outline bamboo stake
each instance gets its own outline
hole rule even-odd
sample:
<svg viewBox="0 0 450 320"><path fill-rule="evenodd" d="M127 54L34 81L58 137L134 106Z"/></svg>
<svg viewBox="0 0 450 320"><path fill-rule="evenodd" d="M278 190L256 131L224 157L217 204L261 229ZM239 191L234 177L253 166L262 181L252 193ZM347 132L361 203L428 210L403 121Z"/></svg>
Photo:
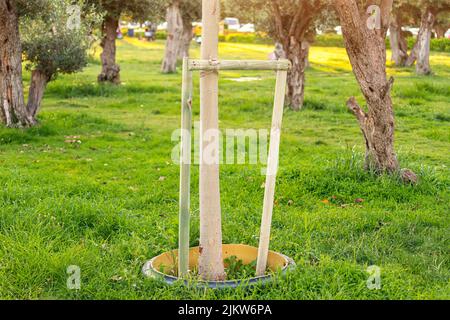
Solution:
<svg viewBox="0 0 450 320"><path fill-rule="evenodd" d="M200 236L199 275L206 280L221 280L225 278L222 256L222 241L219 175L219 150L218 127L218 71L202 71L200 77L201 106L200 115L200 131L201 135L200 142ZM201 58L205 60L218 60L218 41L220 10L220 0L202 0L202 39Z"/></svg>
<svg viewBox="0 0 450 320"><path fill-rule="evenodd" d="M189 265L189 251L190 243L189 238L190 216L190 177L191 155L191 139L192 117L192 97L193 85L192 72L188 70L188 63L189 59L186 56L183 60L182 83L182 116L181 125L182 129L181 134L180 181L180 191L179 226L179 246L178 273L179 277L187 276Z"/></svg>
<svg viewBox="0 0 450 320"><path fill-rule="evenodd" d="M260 235L260 241L259 246L256 272L257 276L261 276L265 274L269 249L270 235L272 219L277 170L278 170L280 140L285 94L287 78L287 71L278 71L276 81L275 99L272 119L272 123L270 143L266 177L264 203Z"/></svg>

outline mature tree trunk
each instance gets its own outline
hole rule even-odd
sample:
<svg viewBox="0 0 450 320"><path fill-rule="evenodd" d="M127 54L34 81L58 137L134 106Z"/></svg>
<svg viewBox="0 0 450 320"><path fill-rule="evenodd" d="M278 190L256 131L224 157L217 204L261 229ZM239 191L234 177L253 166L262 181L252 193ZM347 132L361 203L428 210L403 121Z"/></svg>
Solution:
<svg viewBox="0 0 450 320"><path fill-rule="evenodd" d="M115 84L120 84L120 66L116 64L116 43L117 29L119 25L118 18L112 17L114 16L107 15L103 22L103 38L101 42L101 46L103 50L101 55L102 67L102 71L98 78L98 82L109 82Z"/></svg>
<svg viewBox="0 0 450 320"><path fill-rule="evenodd" d="M421 18L421 22L417 39L411 52L406 62L406 66L413 66L417 59L416 69L416 73L426 75L431 73L431 70L429 62L430 45L432 28L433 27L436 16L430 9L431 8L426 8Z"/></svg>
<svg viewBox="0 0 450 320"><path fill-rule="evenodd" d="M29 113L34 117L35 117L39 110L44 93L46 87L48 82L50 81L50 77L45 74L39 70L33 70L32 73L30 86L28 100L27 108Z"/></svg>
<svg viewBox="0 0 450 320"><path fill-rule="evenodd" d="M292 110L297 111L302 108L304 100L305 70L308 66L309 38L310 34L308 32L311 28L313 19L321 10L323 3L317 3L311 4L306 2L301 5L291 16L287 17L282 14L282 9L280 5L277 1L273 1L271 4L275 28L274 28L276 39L283 46L274 52L278 56L284 55L292 63L292 67L288 74L287 84L288 88L286 100Z"/></svg>
<svg viewBox="0 0 450 320"><path fill-rule="evenodd" d="M436 33L436 37L439 38L444 38L445 36L445 34L449 27L449 24L443 23L435 23L434 29Z"/></svg>
<svg viewBox="0 0 450 320"><path fill-rule="evenodd" d="M178 58L183 59L181 58L188 57L189 57L189 51L190 47L193 37L193 31L192 22L190 21L184 21L183 24L183 29L182 38L180 42L180 47L178 51Z"/></svg>
<svg viewBox="0 0 450 320"><path fill-rule="evenodd" d="M9 0L0 0L0 122L9 127L29 127L37 123L35 120L27 111L24 100L22 77L22 51L19 32L18 17L15 1Z"/></svg>
<svg viewBox="0 0 450 320"><path fill-rule="evenodd" d="M162 73L171 73L176 72L176 67L178 55L181 45L183 42L183 22L181 14L180 5L178 1L173 1L167 9L166 17L167 25L167 38L166 43L165 54L164 59L162 65Z"/></svg>
<svg viewBox="0 0 450 320"><path fill-rule="evenodd" d="M287 58L292 64L292 68L288 74L287 87L288 87L287 94L287 99L288 103L294 111L298 111L302 108L304 100L305 74L305 70L307 67L309 47L309 44L306 40L302 41L298 41L292 38L289 44L289 47L285 49Z"/></svg>
<svg viewBox="0 0 450 320"><path fill-rule="evenodd" d="M340 18L346 47L354 73L367 103L368 111L366 112L359 106L354 97L350 98L347 103L349 108L357 118L365 140L366 148L366 159L365 164L366 168L379 173L393 173L399 171L399 164L394 149L394 115L390 91L393 84L393 78L387 81L386 70L386 49L385 40L387 29L389 25L389 18L393 0L384 0L381 4L382 25L380 29L369 30L366 24L368 15L364 14L360 15L360 11L355 0L336 0L335 5ZM411 175L413 181L415 176L411 171L407 170L402 175L405 180Z"/></svg>
<svg viewBox="0 0 450 320"><path fill-rule="evenodd" d="M398 14L392 18L390 25L390 42L392 54L391 59L395 64L397 66L404 66L408 57L408 51L407 42L402 31L401 19Z"/></svg>
<svg viewBox="0 0 450 320"><path fill-rule="evenodd" d="M431 74L431 70L429 58L430 54L430 46L432 29L435 21L435 14L431 10L427 9L423 15L422 14L421 25L418 37L418 49L417 54L416 73L420 75L427 75Z"/></svg>

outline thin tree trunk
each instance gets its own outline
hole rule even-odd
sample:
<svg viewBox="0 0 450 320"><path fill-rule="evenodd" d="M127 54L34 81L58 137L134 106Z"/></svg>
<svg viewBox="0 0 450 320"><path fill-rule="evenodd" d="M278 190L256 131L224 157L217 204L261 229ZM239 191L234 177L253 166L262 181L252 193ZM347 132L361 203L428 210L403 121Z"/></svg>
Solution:
<svg viewBox="0 0 450 320"><path fill-rule="evenodd" d="M36 116L40 108L45 89L49 80L49 77L39 70L33 70L32 73L30 86L28 100L27 108L29 113L34 117Z"/></svg>
<svg viewBox="0 0 450 320"><path fill-rule="evenodd" d="M9 0L0 0L0 122L9 127L30 127L37 123L34 118L28 114L24 100L22 77L22 51L19 31L17 10L15 1Z"/></svg>
<svg viewBox="0 0 450 320"><path fill-rule="evenodd" d="M407 42L403 34L402 29L400 18L398 16L394 16L394 20L393 18L390 25L390 42L392 54L391 59L395 64L397 66L404 66L408 57L408 53Z"/></svg>
<svg viewBox="0 0 450 320"><path fill-rule="evenodd" d="M347 104L356 117L358 121L366 143L366 168L379 172L393 173L399 170L399 164L394 149L394 116L390 92L393 80L388 81L386 75L386 61L385 30L369 30L366 26L365 16L360 16L358 7L355 1L337 0L336 6L341 22L346 47L354 73L367 103L368 112L364 112L357 103L355 98L350 98ZM384 23L389 20L389 13L384 18ZM388 24L384 27L387 29Z"/></svg>
<svg viewBox="0 0 450 320"><path fill-rule="evenodd" d="M119 23L118 19L107 14L103 23L103 38L101 44L103 51L101 55L102 65L102 71L98 78L98 82L109 82L115 84L120 84L120 66L116 64L116 42L117 30Z"/></svg>
<svg viewBox="0 0 450 320"><path fill-rule="evenodd" d="M418 45L416 69L416 73L420 75L427 75L431 74L431 70L429 58L430 54L430 46L432 29L435 21L435 16L430 10L426 10L426 12L422 15L420 31L418 37Z"/></svg>
<svg viewBox="0 0 450 320"><path fill-rule="evenodd" d="M287 52L287 58L292 62L292 67L288 73L287 92L287 101L293 111L298 111L302 108L304 100L305 74L305 70L307 67L308 60L309 44L306 40L302 41L291 39L289 46L285 51Z"/></svg>
<svg viewBox="0 0 450 320"><path fill-rule="evenodd" d="M219 174L219 146L218 125L218 72L202 72L200 78L201 109L200 114L201 127L200 150L200 226L199 273L202 278L208 280L223 280L225 276L222 252L221 210L220 201ZM203 20L201 59L218 60L218 41L220 10L220 0L203 0L202 4Z"/></svg>
<svg viewBox="0 0 450 320"><path fill-rule="evenodd" d="M166 43L165 54L164 59L162 65L162 73L172 73L176 72L176 68L177 60L179 52L183 39L183 22L180 9L180 5L178 1L173 1L167 9L166 15L167 27L167 38Z"/></svg>

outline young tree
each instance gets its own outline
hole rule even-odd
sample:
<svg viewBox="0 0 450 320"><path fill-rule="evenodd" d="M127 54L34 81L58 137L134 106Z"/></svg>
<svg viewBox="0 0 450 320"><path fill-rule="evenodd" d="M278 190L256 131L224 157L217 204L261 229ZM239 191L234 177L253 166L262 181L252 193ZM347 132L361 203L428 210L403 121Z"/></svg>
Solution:
<svg viewBox="0 0 450 320"><path fill-rule="evenodd" d="M85 9L81 20L82 10L82 2L77 4L71 0L60 0L50 3L49 13L44 17L40 16L29 19L25 18L21 21L20 28L22 36L22 43L24 56L28 62L26 68L32 72L27 108L29 115L35 118L40 107L44 92L48 82L53 80L60 74L68 74L81 71L87 63L87 50L89 46L89 41L90 23L95 20L95 15Z"/></svg>
<svg viewBox="0 0 450 320"><path fill-rule="evenodd" d="M165 53L162 65L162 73L171 73L176 72L177 59L185 56L189 56L189 48L193 37L192 28L192 23L195 19L199 19L201 14L201 0L168 0L166 11L167 31L167 37Z"/></svg>
<svg viewBox="0 0 450 320"><path fill-rule="evenodd" d="M228 12L239 12L243 16L257 24L259 30L267 31L275 41L281 44L284 54L282 57L290 60L292 64L292 68L289 73L288 78L288 86L287 101L293 110L301 110L304 100L305 72L308 62L308 57L309 47L315 33L315 20L326 7L328 1L324 0L250 0L246 1L240 0L228 0L224 7L228 8Z"/></svg>
<svg viewBox="0 0 450 320"><path fill-rule="evenodd" d="M19 21L21 17L31 17L37 14L43 14L48 11L48 2L44 0L29 1L25 0L0 0L0 102L0 123L10 127L28 127L33 126L36 122L34 118L28 113L24 100L22 77L22 49L19 31Z"/></svg>
<svg viewBox="0 0 450 320"><path fill-rule="evenodd" d="M354 97L350 98L347 103L349 108L357 118L365 140L366 148L366 168L373 170L378 173L394 173L399 172L399 165L394 148L394 114L390 92L393 84L393 78L387 79L386 70L386 49L385 40L388 27L393 0L368 1L344 0L336 0L335 4L341 23L345 44L353 70L367 104L368 111L366 112L359 106ZM416 176L409 170L402 170L402 176L405 181L415 182ZM378 5L372 6L368 9L369 5Z"/></svg>
<svg viewBox="0 0 450 320"><path fill-rule="evenodd" d="M117 30L119 26L119 21L122 14L124 14L137 20L144 20L154 11L160 10L159 8L162 4L163 0L129 0L125 1L119 0L88 0L89 3L95 4L101 11L105 13L102 25L102 31L103 37L101 43L103 51L101 55L102 65L102 70L98 77L98 82L109 82L115 84L120 84L120 67L116 62L116 44Z"/></svg>

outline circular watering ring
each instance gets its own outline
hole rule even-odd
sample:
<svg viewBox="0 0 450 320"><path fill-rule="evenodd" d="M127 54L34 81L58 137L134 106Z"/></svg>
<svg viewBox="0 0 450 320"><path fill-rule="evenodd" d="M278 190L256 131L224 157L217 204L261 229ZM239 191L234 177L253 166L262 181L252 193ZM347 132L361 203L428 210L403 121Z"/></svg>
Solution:
<svg viewBox="0 0 450 320"><path fill-rule="evenodd" d="M185 285L193 284L198 287L207 287L216 289L231 288L235 288L240 286L247 287L254 285L267 283L273 280L279 274L283 275L287 272L295 267L295 262L290 258L282 254L273 251L269 251L267 265L271 273L263 276L241 279L237 279L221 281L211 281L182 279L173 275L177 265L178 250L173 250L157 256L145 263L142 270L145 276L163 280L166 284L172 284L179 280L183 281ZM222 247L223 259L234 256L245 264L249 264L257 259L258 249L254 247L242 244L224 244ZM189 257L189 269L192 270L196 269L198 265L199 247L190 248Z"/></svg>

